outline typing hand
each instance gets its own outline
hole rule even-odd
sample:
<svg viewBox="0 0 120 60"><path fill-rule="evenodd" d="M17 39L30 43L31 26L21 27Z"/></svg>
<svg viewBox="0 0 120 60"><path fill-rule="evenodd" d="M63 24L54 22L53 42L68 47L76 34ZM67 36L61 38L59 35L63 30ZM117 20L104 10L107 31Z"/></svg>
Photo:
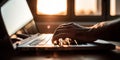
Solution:
<svg viewBox="0 0 120 60"><path fill-rule="evenodd" d="M55 31L52 39L52 43L58 45L65 45L78 44L82 43L91 42L95 41L97 39L93 36L95 35L89 30L92 30L88 27L84 27L79 25L75 23L66 23L68 24L63 24L57 27Z"/></svg>

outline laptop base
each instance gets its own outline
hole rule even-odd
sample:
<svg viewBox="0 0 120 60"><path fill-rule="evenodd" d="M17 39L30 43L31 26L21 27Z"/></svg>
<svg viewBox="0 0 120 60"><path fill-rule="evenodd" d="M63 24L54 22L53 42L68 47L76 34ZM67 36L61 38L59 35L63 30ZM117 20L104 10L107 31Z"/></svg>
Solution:
<svg viewBox="0 0 120 60"><path fill-rule="evenodd" d="M111 44L107 44L95 43L91 43L91 47L89 44L83 45L71 45L67 46L67 44L65 47L65 45L61 47L57 46L53 46L47 45L49 46L45 45L47 46L43 46L29 47L19 47L15 50L20 51L69 51L76 50L80 51L85 50L94 50L98 51L103 50L114 50L115 49L115 45Z"/></svg>
<svg viewBox="0 0 120 60"><path fill-rule="evenodd" d="M76 45L62 45L64 46L53 45L51 41L53 34L37 34L33 35L33 36L28 38L23 41L21 41L19 45L16 46L16 44L13 45L17 47L15 47L17 51L65 51L78 50L78 51L81 50L111 50L115 49L115 45L111 44L110 42L98 39L99 40L94 41L94 43L88 43Z"/></svg>

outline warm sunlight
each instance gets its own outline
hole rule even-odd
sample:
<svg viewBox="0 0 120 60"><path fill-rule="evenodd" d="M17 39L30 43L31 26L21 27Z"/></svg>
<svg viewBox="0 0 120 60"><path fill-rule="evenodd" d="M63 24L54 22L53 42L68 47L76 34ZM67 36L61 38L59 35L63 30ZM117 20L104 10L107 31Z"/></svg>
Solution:
<svg viewBox="0 0 120 60"><path fill-rule="evenodd" d="M91 15L96 14L97 8L97 0L75 0L75 15L90 15L93 14Z"/></svg>
<svg viewBox="0 0 120 60"><path fill-rule="evenodd" d="M115 16L116 14L116 0L110 0L110 14L111 16Z"/></svg>
<svg viewBox="0 0 120 60"><path fill-rule="evenodd" d="M66 15L67 13L67 0L37 0L37 14L44 15Z"/></svg>

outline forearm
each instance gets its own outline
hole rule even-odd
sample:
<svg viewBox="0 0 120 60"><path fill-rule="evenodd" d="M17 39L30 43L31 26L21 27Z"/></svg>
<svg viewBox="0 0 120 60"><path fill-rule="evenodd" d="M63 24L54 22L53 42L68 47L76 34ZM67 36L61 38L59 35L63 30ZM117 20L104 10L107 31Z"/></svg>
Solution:
<svg viewBox="0 0 120 60"><path fill-rule="evenodd" d="M117 19L110 21L101 22L93 26L92 26L91 30L94 34L96 38L97 37L99 39L109 40L116 41L120 41L120 18L118 19Z"/></svg>

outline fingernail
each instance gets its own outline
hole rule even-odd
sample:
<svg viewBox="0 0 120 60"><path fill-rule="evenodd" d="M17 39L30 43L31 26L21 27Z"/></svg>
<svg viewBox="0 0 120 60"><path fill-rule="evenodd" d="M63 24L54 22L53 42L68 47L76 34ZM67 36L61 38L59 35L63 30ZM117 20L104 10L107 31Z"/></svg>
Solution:
<svg viewBox="0 0 120 60"><path fill-rule="evenodd" d="M72 44L70 42L70 38L65 38L65 40L68 44L68 45Z"/></svg>
<svg viewBox="0 0 120 60"><path fill-rule="evenodd" d="M55 44L53 45L57 45L57 41L52 42Z"/></svg>

